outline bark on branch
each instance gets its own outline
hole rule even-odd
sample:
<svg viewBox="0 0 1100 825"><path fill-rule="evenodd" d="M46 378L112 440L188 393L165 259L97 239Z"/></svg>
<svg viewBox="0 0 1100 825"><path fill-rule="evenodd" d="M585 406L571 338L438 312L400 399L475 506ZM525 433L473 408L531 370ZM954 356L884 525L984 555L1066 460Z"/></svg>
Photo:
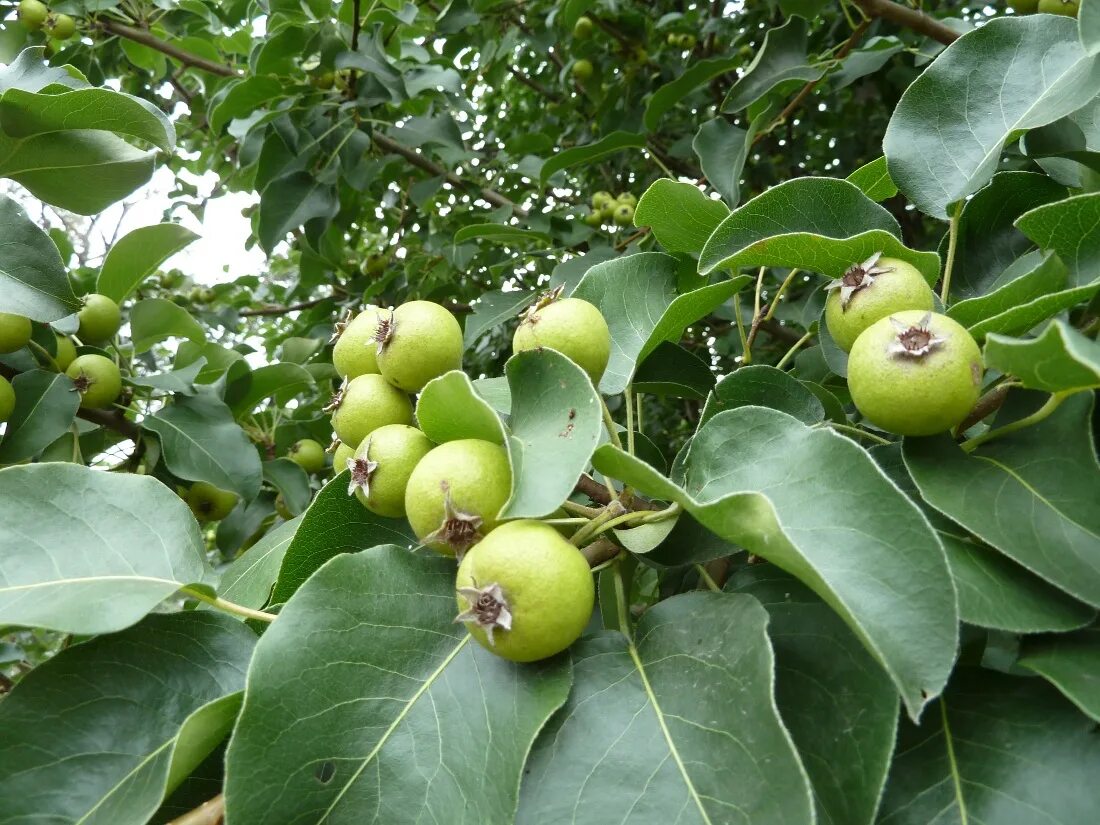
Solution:
<svg viewBox="0 0 1100 825"><path fill-rule="evenodd" d="M855 0L856 4L869 16L881 18L929 37L948 46L959 38L960 34L934 18L930 16L890 0Z"/></svg>

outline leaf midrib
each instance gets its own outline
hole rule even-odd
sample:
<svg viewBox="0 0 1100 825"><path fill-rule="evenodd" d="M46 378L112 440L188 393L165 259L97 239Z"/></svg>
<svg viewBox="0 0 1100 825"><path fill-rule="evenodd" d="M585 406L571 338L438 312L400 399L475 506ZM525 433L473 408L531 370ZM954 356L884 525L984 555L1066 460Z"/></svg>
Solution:
<svg viewBox="0 0 1100 825"><path fill-rule="evenodd" d="M316 821L317 825L323 825L343 797L381 751L391 736L419 700L429 689L465 646L471 637L467 633L411 697L407 701L399 713L387 728L381 738L363 760L361 764L344 785L328 807Z"/></svg>
<svg viewBox="0 0 1100 825"><path fill-rule="evenodd" d="M650 683L644 667L633 641L627 640L627 648L638 672L648 699L654 710L657 720L672 756L705 824L712 825L712 822L688 773L665 721L665 717Z"/></svg>

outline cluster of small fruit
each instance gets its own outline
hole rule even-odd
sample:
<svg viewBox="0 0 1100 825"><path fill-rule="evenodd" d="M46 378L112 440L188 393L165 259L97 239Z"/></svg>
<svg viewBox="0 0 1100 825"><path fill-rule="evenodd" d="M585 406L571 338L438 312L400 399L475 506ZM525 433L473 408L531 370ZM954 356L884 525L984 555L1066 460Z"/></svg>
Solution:
<svg viewBox="0 0 1100 825"><path fill-rule="evenodd" d="M426 301L411 301L391 311L371 306L342 326L333 350L333 365L345 381L331 406L333 428L339 440L333 463L335 471L349 470L348 492L372 512L385 517L405 517L421 544L460 559L456 582L461 621L467 623L474 638L496 654L517 661L534 661L560 652L581 634L591 614L594 596L592 578L584 555L551 526L531 519L498 524L498 515L511 494L512 479L508 453L500 444L480 439L459 439L436 445L415 425L409 393L418 392L434 378L461 367L463 341L459 325L445 307ZM557 349L573 359L597 383L605 369L610 353L610 332L597 307L578 299L562 299L560 289L547 295L525 313L512 341L515 353L545 347Z"/></svg>
<svg viewBox="0 0 1100 825"><path fill-rule="evenodd" d="M610 222L618 226L626 227L632 225L637 200L635 196L629 193L625 192L613 197L609 192L600 190L591 197L591 211L583 217L583 221L590 227L596 228Z"/></svg>
<svg viewBox="0 0 1100 825"><path fill-rule="evenodd" d="M103 408L112 405L122 391L121 373L113 360L96 353L77 354L76 345L70 337L55 333L56 340L55 353L44 352L52 358L52 365L73 379L75 391L80 392L80 407L86 409ZM84 299L84 305L78 314L79 326L77 335L83 344L101 344L111 340L121 325L121 310L112 299L100 294L89 294ZM12 353L29 346L44 350L32 341L33 325L29 318L0 311L0 353ZM0 423L7 420L15 409L16 397L12 385L0 375Z"/></svg>
<svg viewBox="0 0 1100 825"><path fill-rule="evenodd" d="M46 4L37 0L21 0L18 6L18 18L25 28L31 31L44 30L51 38L61 41L71 38L76 33L76 21L67 14L51 12Z"/></svg>
<svg viewBox="0 0 1100 825"><path fill-rule="evenodd" d="M933 435L958 426L972 410L979 397L983 374L981 354L977 344L966 329L946 315L934 313L935 297L923 275L911 263L875 254L864 262L851 266L841 278L829 283L824 317L831 339L849 355L847 367L848 386L854 405L869 422L887 431L902 435Z"/></svg>
<svg viewBox="0 0 1100 825"><path fill-rule="evenodd" d="M1008 6L1019 14L1045 13L1064 16L1077 17L1080 5L1080 0L1008 0Z"/></svg>
<svg viewBox="0 0 1100 825"><path fill-rule="evenodd" d="M622 65L624 61L637 67L644 64L650 59L648 53L642 44L631 42L620 35L616 35L616 65ZM573 36L576 41L589 41L597 30L597 23L592 17L584 15L577 18L573 28ZM594 75L594 66L590 60L582 57L575 60L570 67L571 77L579 84L585 84ZM693 48L695 41L694 37L690 35L675 35L676 42L670 34L669 45L678 45L682 48ZM600 24L602 28L607 28L606 24Z"/></svg>

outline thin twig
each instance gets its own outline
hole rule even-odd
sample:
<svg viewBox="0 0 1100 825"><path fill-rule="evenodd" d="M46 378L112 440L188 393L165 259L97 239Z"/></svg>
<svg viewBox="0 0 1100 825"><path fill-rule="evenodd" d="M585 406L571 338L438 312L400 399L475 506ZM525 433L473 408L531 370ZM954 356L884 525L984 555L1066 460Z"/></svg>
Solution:
<svg viewBox="0 0 1100 825"><path fill-rule="evenodd" d="M239 76L238 72L230 66L217 63L161 40L146 30L128 26L110 19L101 17L96 21L96 26L104 31L144 45L175 59L187 66L196 68L225 77Z"/></svg>
<svg viewBox="0 0 1100 825"><path fill-rule="evenodd" d="M224 794L220 794L187 813L171 821L168 825L219 825L223 821L225 810Z"/></svg>
<svg viewBox="0 0 1100 825"><path fill-rule="evenodd" d="M925 35L948 46L959 38L960 34L930 16L890 0L853 0L864 12L872 17L878 17Z"/></svg>

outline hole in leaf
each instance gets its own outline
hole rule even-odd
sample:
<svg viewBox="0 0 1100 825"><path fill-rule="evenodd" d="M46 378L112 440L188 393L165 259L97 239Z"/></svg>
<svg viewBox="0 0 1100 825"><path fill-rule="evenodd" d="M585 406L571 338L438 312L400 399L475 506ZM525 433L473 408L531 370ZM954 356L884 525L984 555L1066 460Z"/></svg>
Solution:
<svg viewBox="0 0 1100 825"><path fill-rule="evenodd" d="M325 761L318 766L315 772L315 776L320 783L325 784L329 783L333 778L336 772L335 765L329 761Z"/></svg>

